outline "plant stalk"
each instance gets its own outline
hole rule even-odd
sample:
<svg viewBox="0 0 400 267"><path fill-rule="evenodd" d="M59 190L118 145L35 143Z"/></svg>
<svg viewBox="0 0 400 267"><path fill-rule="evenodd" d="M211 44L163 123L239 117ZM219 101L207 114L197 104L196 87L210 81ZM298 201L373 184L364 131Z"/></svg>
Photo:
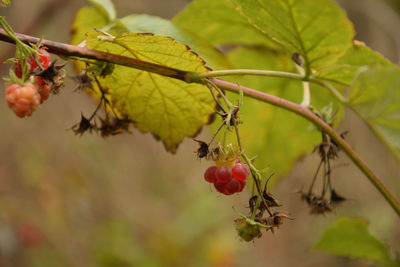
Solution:
<svg viewBox="0 0 400 267"><path fill-rule="evenodd" d="M327 133L350 158L356 165L367 177L392 207L400 217L400 204L367 165L361 159L344 139L331 127L316 115L306 108L284 99L249 88L210 77L214 77L228 75L242 75L247 74L294 79L302 81L308 81L319 84L325 87L343 103L347 103L347 101L334 87L315 77L305 77L301 74L260 70L237 70L215 71L200 73L193 73L175 69L131 58L90 49L33 37L28 35L15 33L18 39L27 44L31 43L35 44L40 41L43 46L47 47L47 51L60 56L92 59L134 68L187 82L192 82L203 83L202 79L207 78L220 88L237 93L241 91L247 96L293 112L305 118L313 123L323 131ZM0 28L0 40L15 44L15 41L7 35L6 31Z"/></svg>

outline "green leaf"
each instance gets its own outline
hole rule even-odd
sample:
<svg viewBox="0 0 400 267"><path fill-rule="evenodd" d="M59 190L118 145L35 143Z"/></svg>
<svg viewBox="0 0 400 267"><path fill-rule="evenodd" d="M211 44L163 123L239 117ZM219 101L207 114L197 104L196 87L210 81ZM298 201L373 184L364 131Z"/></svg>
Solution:
<svg viewBox="0 0 400 267"><path fill-rule="evenodd" d="M289 172L297 160L303 155L312 151L314 146L321 141L320 133L313 128L311 123L299 116L288 111L246 97L240 111L240 117L243 123L239 128L242 143L245 150L249 156L257 156L256 165L261 169L269 166L270 171L275 173L273 179L283 176ZM249 68L264 69L284 71L293 71L293 65L290 59L285 54L275 52L265 49L259 49L239 48L229 53L228 57L234 64L238 68ZM302 99L302 86L301 82L269 77L245 77L232 79L230 81L246 86L296 102L300 103ZM312 104L319 107L328 104L331 97L326 91L319 88L319 90L312 91ZM229 98L235 99L236 95L229 94ZM235 143L235 139L232 138L228 141ZM214 128L218 126L214 123Z"/></svg>
<svg viewBox="0 0 400 267"><path fill-rule="evenodd" d="M153 16L147 15L130 15L118 20L130 32L153 33L159 35L164 35L172 37L176 40L189 46L194 51L200 55L207 63L211 67L214 69L226 69L231 67L225 57L208 42L193 34L175 25L168 20Z"/></svg>
<svg viewBox="0 0 400 267"><path fill-rule="evenodd" d="M372 67L381 66L386 67L393 66L393 63L386 59L380 54L374 51L361 43L356 43L350 48L346 52L334 65L328 66L320 70L321 71L315 75L321 78L332 82L347 86L351 84L355 76L360 70L360 68L367 66Z"/></svg>
<svg viewBox="0 0 400 267"><path fill-rule="evenodd" d="M101 14L98 10L92 7L82 7L77 13L75 17L74 21L71 27L71 38L70 43L74 45L78 45L85 40L85 34L90 31L97 27L97 28L101 28L107 25L107 18Z"/></svg>
<svg viewBox="0 0 400 267"><path fill-rule="evenodd" d="M349 94L349 105L368 125L371 129L387 146L392 152L396 158L400 161L400 68L396 67L389 67L385 68L370 69L361 73L351 86Z"/></svg>
<svg viewBox="0 0 400 267"><path fill-rule="evenodd" d="M110 100L118 112L131 118L138 129L144 132L150 132L162 141L168 151L175 152L178 145L185 136L193 136L197 134L203 125L209 122L210 116L214 113L215 103L209 91L205 86L198 84L188 84L182 81L169 78L139 70L122 66L115 66L114 73L101 80L101 85L108 88ZM202 72L209 70L204 66L204 61L194 53L185 45L169 37L138 33L128 33L120 35L112 41L99 41L97 32L93 32L88 35L87 42L89 48L129 57L174 68L185 71Z"/></svg>
<svg viewBox="0 0 400 267"><path fill-rule="evenodd" d="M192 32L202 37L209 42L215 44L228 44L232 43L255 44L272 44L271 40L265 36L247 22L247 19L237 12L231 0L197 0L192 2L181 12L174 17L172 21L175 25Z"/></svg>
<svg viewBox="0 0 400 267"><path fill-rule="evenodd" d="M107 22L109 22L115 19L116 17L116 11L113 2L110 0L87 0L88 2L107 18Z"/></svg>
<svg viewBox="0 0 400 267"><path fill-rule="evenodd" d="M304 59L305 69L314 68L318 68L332 64L351 46L351 41L354 34L352 25L347 19L345 14L337 5L333 0L277 0L273 1L267 0L234 0L248 21L273 40L281 44L283 48L291 54L300 53Z"/></svg>
<svg viewBox="0 0 400 267"><path fill-rule="evenodd" d="M390 258L386 246L368 232L367 223L364 219L357 218L341 217L328 227L319 241L312 249L324 251L335 255L371 260L383 263L389 266L400 266L398 262L396 262Z"/></svg>

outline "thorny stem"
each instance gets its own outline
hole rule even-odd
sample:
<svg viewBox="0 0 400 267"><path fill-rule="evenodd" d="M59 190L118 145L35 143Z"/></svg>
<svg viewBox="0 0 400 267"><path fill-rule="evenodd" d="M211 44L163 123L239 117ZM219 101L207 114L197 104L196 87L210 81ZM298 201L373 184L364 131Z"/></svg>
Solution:
<svg viewBox="0 0 400 267"><path fill-rule="evenodd" d="M297 114L305 118L310 121L328 134L366 176L392 207L400 217L400 204L368 166L361 159L344 139L332 128L320 118L312 112L306 108L281 98L264 93L259 91L218 79L209 79L219 87L226 90L238 93L242 90L244 95L273 105L287 110ZM71 45L42 39L41 43L46 47L48 52L56 54L60 56L77 57L97 60L130 67L154 73L188 82L192 82L203 83L202 78L221 76L221 71L219 74L215 72L197 73L193 73L179 70L131 58ZM349 101L335 89L333 86L318 78L314 77L305 77L299 74L280 72L273 72L269 71L270 77L278 77L299 80L307 80L325 87L338 99L344 104ZM21 34L16 34L19 40L25 43L38 43L41 39L30 36ZM16 41L9 37L3 29L0 29L0 40L11 43ZM225 75L232 75L234 70L229 71L225 71ZM259 75L268 76L266 70L262 73L258 71ZM238 71L234 74L249 74L242 71Z"/></svg>
<svg viewBox="0 0 400 267"><path fill-rule="evenodd" d="M261 198L261 200L266 208L267 211L270 216L272 216L272 214L263 196L262 190L261 189L259 173L255 171L256 169L251 162L251 161L247 156L245 153L241 153L241 155L247 165L248 165L254 181L254 183L256 187L258 195L256 204L254 208L256 210L257 210L260 203L259 198Z"/></svg>
<svg viewBox="0 0 400 267"><path fill-rule="evenodd" d="M229 100L221 90L218 86L215 85L212 81L208 79L204 79L205 83L208 85L209 85L218 91L218 92L224 100L228 107L233 107L232 103ZM216 102L219 103L219 101Z"/></svg>
<svg viewBox="0 0 400 267"><path fill-rule="evenodd" d="M210 146L216 136L225 124L224 122L222 123L221 124L218 128L217 130L212 137L208 144L208 146Z"/></svg>
<svg viewBox="0 0 400 267"><path fill-rule="evenodd" d="M239 131L237 125L237 121L235 117L233 120L237 141L240 151L241 156L244 158L251 171L252 177L258 193L255 206L253 209L253 213L252 214L251 219L254 220L257 213L258 208L261 202L260 203L260 198L265 206L267 211L271 217L273 213L271 213L267 204L263 196L260 186L260 181L257 171L251 163L247 156L244 152L241 142Z"/></svg>
<svg viewBox="0 0 400 267"><path fill-rule="evenodd" d="M328 181L327 179L328 186L328 188L331 192L333 188L332 189L331 176L331 168L330 161L328 158L327 166L328 168L327 175Z"/></svg>
<svg viewBox="0 0 400 267"><path fill-rule="evenodd" d="M209 89L212 96L214 100L217 104L219 108L224 112L222 113L226 113L226 112L223 107L221 103L216 96L213 91L213 88L211 84L206 84Z"/></svg>
<svg viewBox="0 0 400 267"><path fill-rule="evenodd" d="M212 71L201 73L195 73L190 76L190 77L193 82L206 78L212 78L224 76L241 75L249 75L260 76L275 77L286 78L298 80L304 80L304 75L301 74L285 72L268 70L243 69L234 69L232 70L220 70Z"/></svg>
<svg viewBox="0 0 400 267"><path fill-rule="evenodd" d="M324 156L324 160L323 158L324 163L323 170L323 178L322 187L321 198L324 198L326 190L327 175L326 166L326 162L327 158L325 154Z"/></svg>
<svg viewBox="0 0 400 267"><path fill-rule="evenodd" d="M323 161L321 158L321 160L316 171L312 181L309 188L308 194L310 195L312 192L313 187L319 172L321 166L322 166Z"/></svg>
<svg viewBox="0 0 400 267"><path fill-rule="evenodd" d="M237 125L237 121L238 120L234 119L234 124L235 132L237 137L237 141L240 151L241 154L245 152L244 151L241 144L241 141L238 128Z"/></svg>

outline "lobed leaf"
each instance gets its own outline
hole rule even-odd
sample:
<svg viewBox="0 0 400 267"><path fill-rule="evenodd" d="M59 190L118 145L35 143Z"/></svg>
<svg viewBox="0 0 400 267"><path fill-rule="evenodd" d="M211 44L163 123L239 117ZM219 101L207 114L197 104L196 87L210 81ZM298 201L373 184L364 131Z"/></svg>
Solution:
<svg viewBox="0 0 400 267"><path fill-rule="evenodd" d="M383 263L389 266L400 266L399 262L392 260L388 254L388 250L385 245L381 243L378 239L371 235L368 230L366 221L360 218L341 217L328 227L321 238L315 246L311 249L324 251L335 255L363 259L371 260Z"/></svg>
<svg viewBox="0 0 400 267"><path fill-rule="evenodd" d="M173 18L172 22L182 28L197 34L212 44L228 44L232 43L255 44L267 44L275 46L272 41L248 23L247 19L237 12L231 0L197 0L192 2L182 11Z"/></svg>
<svg viewBox="0 0 400 267"><path fill-rule="evenodd" d="M134 121L137 128L144 132L150 132L162 141L168 151L174 152L185 136L193 136L198 133L202 126L210 121L210 116L214 113L215 103L209 91L205 86L198 84L188 84L182 81L169 78L139 70L122 66L115 66L114 73L101 80L102 85L108 89L110 101L120 114L127 116ZM123 34L110 41L100 41L96 32L88 33L87 43L89 48L129 57L174 68L185 71L198 72L207 71L204 61L184 44L180 43L169 37L138 33L129 33Z"/></svg>
<svg viewBox="0 0 400 267"><path fill-rule="evenodd" d="M351 86L349 94L349 105L368 125L371 129L387 146L400 162L400 73L400 67L387 67L367 70L359 74L357 78Z"/></svg>
<svg viewBox="0 0 400 267"><path fill-rule="evenodd" d="M129 32L152 33L159 35L169 36L180 42L190 46L192 50L199 54L207 63L211 67L214 69L223 69L230 68L230 65L222 53L217 50L209 43L198 36L175 25L168 20L153 16L142 14L144 15L129 15L118 20L127 30Z"/></svg>
<svg viewBox="0 0 400 267"><path fill-rule="evenodd" d="M240 10L250 23L273 40L281 44L283 48L291 54L298 53L304 58L304 63L306 70L320 68L335 63L338 58L343 55L350 46L354 33L352 25L345 14L335 2L331 0L277 0L273 1L265 0L233 0L237 5Z"/></svg>

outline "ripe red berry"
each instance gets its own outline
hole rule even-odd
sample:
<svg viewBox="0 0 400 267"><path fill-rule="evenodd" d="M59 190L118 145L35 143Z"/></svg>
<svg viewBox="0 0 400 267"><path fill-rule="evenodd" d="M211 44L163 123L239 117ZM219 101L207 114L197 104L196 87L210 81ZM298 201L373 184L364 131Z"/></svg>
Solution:
<svg viewBox="0 0 400 267"><path fill-rule="evenodd" d="M223 183L225 183L229 182L232 178L232 169L228 166L218 166L216 172L216 176L217 180Z"/></svg>
<svg viewBox="0 0 400 267"><path fill-rule="evenodd" d="M217 181L214 182L214 186L218 192L225 194L225 187L226 183L223 183L217 180Z"/></svg>
<svg viewBox="0 0 400 267"><path fill-rule="evenodd" d="M235 179L231 179L228 183L226 183L225 187L225 191L224 191L226 195L230 195L232 194L240 191L241 186L239 181Z"/></svg>
<svg viewBox="0 0 400 267"><path fill-rule="evenodd" d="M30 72L37 70L39 67L37 61L39 61L41 65L44 69L47 69L49 66L51 62L50 56L48 52L47 51L43 49L39 49L38 52L38 54L35 61L34 56L30 56L28 60L28 62L30 65Z"/></svg>
<svg viewBox="0 0 400 267"><path fill-rule="evenodd" d="M232 173L233 177L237 179L238 180L246 180L250 172L249 168L247 165L247 164L242 163L238 162L240 163L236 163L234 167L232 169Z"/></svg>
<svg viewBox="0 0 400 267"><path fill-rule="evenodd" d="M204 177L206 181L210 183L214 183L217 179L216 177L216 173L217 167L216 166L212 166L208 168L204 174Z"/></svg>
<svg viewBox="0 0 400 267"><path fill-rule="evenodd" d="M46 69L50 66L51 60L49 53L45 50L43 49L39 49L38 52L39 53L36 57L36 61L33 55L29 57L28 62L27 73L30 73L39 69L39 66L37 62L38 61L44 69ZM22 69L21 64L19 61L15 62L14 63L14 71L15 73L18 78L22 78Z"/></svg>
<svg viewBox="0 0 400 267"><path fill-rule="evenodd" d="M48 98L52 88L48 81L38 76L34 76L34 84L37 86L38 90L39 93L41 97L41 102L39 103L42 103Z"/></svg>
<svg viewBox="0 0 400 267"><path fill-rule="evenodd" d="M40 95L34 85L30 83L26 83L23 87L17 84L13 84L6 89L6 101L8 105L14 112L18 117L30 116L40 103Z"/></svg>

